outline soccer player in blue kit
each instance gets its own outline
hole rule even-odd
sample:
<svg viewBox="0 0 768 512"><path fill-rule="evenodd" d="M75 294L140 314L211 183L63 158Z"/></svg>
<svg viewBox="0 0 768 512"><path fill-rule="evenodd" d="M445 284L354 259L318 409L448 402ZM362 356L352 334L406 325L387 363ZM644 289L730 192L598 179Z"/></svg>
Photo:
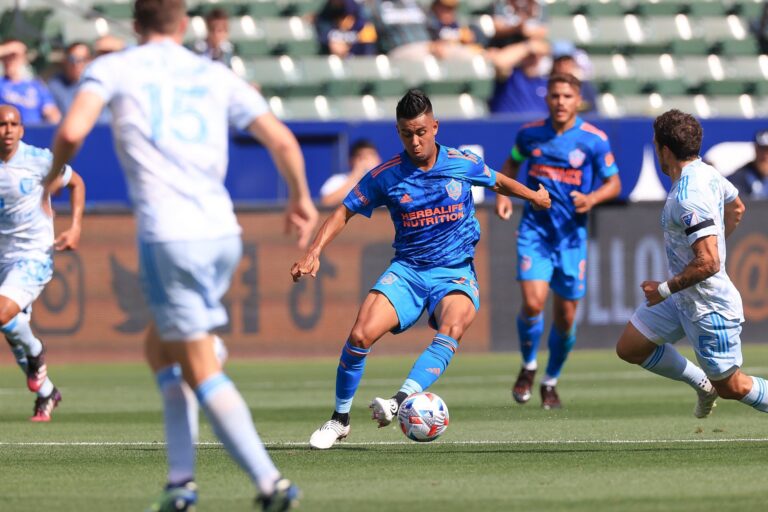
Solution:
<svg viewBox="0 0 768 512"><path fill-rule="evenodd" d="M470 190L472 185L486 186L501 194L514 195L529 201L537 208L548 208L551 203L546 189L532 190L514 180L489 169L482 159L472 153L443 146L434 141L439 127L429 100L420 90L410 90L399 102L396 109L397 131L405 150L369 172L323 224L308 251L290 270L295 282L307 274L315 276L319 269L321 252L356 213L369 217L377 206L387 206L395 227L395 258L367 295L342 351L337 371L335 408L331 418L311 435L310 447L327 450L350 433L349 412L372 345L387 332L399 333L411 327L426 309L429 315L430 325L438 330L430 345L416 361L399 391L391 399L375 398L370 406L380 427L390 424L404 399L410 394L428 389L444 372L455 352L464 333L472 322L479 306L479 291L473 265L474 248L480 236L479 224L474 215L474 205Z"/></svg>
<svg viewBox="0 0 768 512"><path fill-rule="evenodd" d="M523 404L529 401L537 367L537 352L544 329L543 312L550 287L554 292L554 318L548 341L549 361L540 387L543 409L561 408L556 385L566 359L576 340L576 312L579 301L586 293L587 214L595 205L613 199L620 193L621 187L618 171L606 134L576 115L581 102L580 81L571 75L556 74L549 77L547 99L550 117L524 126L517 135L516 142L501 172L509 176L516 176L521 164L528 160L526 185L535 188L544 186L552 195L552 209L539 212L526 205L518 231L518 277L521 287L523 303L517 322L522 358L522 366L512 390L514 401ZM512 212L512 203L507 197L497 196L496 212L503 219L510 219ZM603 183L596 189L593 184L598 177Z"/></svg>

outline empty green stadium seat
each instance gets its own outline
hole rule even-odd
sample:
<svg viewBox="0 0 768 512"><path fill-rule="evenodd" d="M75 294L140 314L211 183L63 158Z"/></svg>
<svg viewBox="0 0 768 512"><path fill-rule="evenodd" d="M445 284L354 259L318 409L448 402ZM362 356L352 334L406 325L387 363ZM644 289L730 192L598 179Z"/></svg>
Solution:
<svg viewBox="0 0 768 512"><path fill-rule="evenodd" d="M725 56L738 56L757 55L760 50L757 41L752 37L741 40L736 40L734 39L721 41L717 47L718 52Z"/></svg>
<svg viewBox="0 0 768 512"><path fill-rule="evenodd" d="M100 2L93 5L94 9L109 18L130 20L133 16L133 2L125 1L121 2Z"/></svg>

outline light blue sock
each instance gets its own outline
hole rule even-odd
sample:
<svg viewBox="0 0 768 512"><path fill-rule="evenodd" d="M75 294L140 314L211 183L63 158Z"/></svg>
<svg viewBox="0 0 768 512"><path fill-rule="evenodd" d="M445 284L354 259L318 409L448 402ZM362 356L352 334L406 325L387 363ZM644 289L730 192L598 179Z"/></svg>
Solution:
<svg viewBox="0 0 768 512"><path fill-rule="evenodd" d="M363 374L367 355L370 353L370 349L355 347L347 341L342 350L337 371L336 386L335 411L341 413L349 413L357 389Z"/></svg>
<svg viewBox="0 0 768 512"><path fill-rule="evenodd" d="M711 384L704 371L679 353L674 346L667 344L663 344L658 346L651 354L641 365L645 369L655 374L675 380L685 382L695 389L700 389L709 392L712 388Z"/></svg>
<svg viewBox="0 0 768 512"><path fill-rule="evenodd" d="M27 374L27 368L28 370L27 361L27 356L24 348L19 345L14 345L11 341L7 339L8 342L17 364L25 375Z"/></svg>
<svg viewBox="0 0 768 512"><path fill-rule="evenodd" d="M768 382L764 379L759 377L751 376L752 381L753 383L752 388L749 393L739 400L741 402L746 404L761 412L768 412Z"/></svg>
<svg viewBox="0 0 768 512"><path fill-rule="evenodd" d="M536 361L537 354L544 328L544 317L543 313L532 317L524 317L521 312L517 318L517 326L523 365L530 365Z"/></svg>
<svg viewBox="0 0 768 512"><path fill-rule="evenodd" d="M212 426L215 433L230 455L250 477L262 494L268 495L274 493L274 483L281 475L272 461L255 429L250 410L230 379L223 373L218 373L209 377L196 388L195 393Z"/></svg>
<svg viewBox="0 0 768 512"><path fill-rule="evenodd" d="M549 358L546 370L546 374L543 382L549 379L557 379L559 376L566 360L576 341L576 327L575 323L567 333L563 333L553 324L548 340Z"/></svg>
<svg viewBox="0 0 768 512"><path fill-rule="evenodd" d="M407 378L399 390L409 395L413 393L424 391L430 387L445 371L459 345L457 341L451 337L444 334L437 333L434 337L430 346L425 349L414 364Z"/></svg>
<svg viewBox="0 0 768 512"><path fill-rule="evenodd" d="M168 461L168 484L179 484L194 479L195 465L195 443L198 437L198 406L196 398L189 387L183 382L180 368L177 364L162 369L156 375L156 379L163 403L166 449Z"/></svg>
<svg viewBox="0 0 768 512"><path fill-rule="evenodd" d="M30 325L30 318L28 313L20 312L12 319L7 324L0 326L0 329L4 334L8 342L15 346L22 346L27 356L39 356L43 349L42 342L33 335Z"/></svg>

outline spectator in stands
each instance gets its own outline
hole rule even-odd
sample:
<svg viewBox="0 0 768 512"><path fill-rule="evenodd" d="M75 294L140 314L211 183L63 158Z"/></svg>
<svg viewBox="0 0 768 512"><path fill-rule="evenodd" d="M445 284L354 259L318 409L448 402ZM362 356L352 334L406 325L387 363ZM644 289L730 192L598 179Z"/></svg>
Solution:
<svg viewBox="0 0 768 512"><path fill-rule="evenodd" d="M220 8L214 8L206 14L205 19L207 34L205 39L196 41L190 48L196 53L207 57L214 61L220 62L231 69L233 59L236 55L236 50L234 45L229 39L229 20L227 12Z"/></svg>
<svg viewBox="0 0 768 512"><path fill-rule="evenodd" d="M356 0L328 0L316 16L315 21L318 37L323 53L337 56L344 58L350 55L372 55L377 53L376 43L377 39L376 30L361 5Z"/></svg>
<svg viewBox="0 0 768 512"><path fill-rule="evenodd" d="M388 55L391 59L420 60L432 54L432 41L426 24L427 16L417 0L371 0L370 4L373 22L377 32L380 50Z"/></svg>
<svg viewBox="0 0 768 512"><path fill-rule="evenodd" d="M491 42L491 46L500 48L529 39L544 38L548 37L548 29L545 23L543 6L536 0L495 0L493 7L493 19L495 33Z"/></svg>
<svg viewBox="0 0 768 512"><path fill-rule="evenodd" d="M459 0L433 0L428 15L428 27L433 43L432 51L435 56L442 59L452 59L471 58L482 51L482 47L478 44L476 35L470 26L460 23L457 15L458 11Z"/></svg>
<svg viewBox="0 0 768 512"><path fill-rule="evenodd" d="M768 130L757 131L754 138L755 152L755 159L736 171L728 177L729 181L739 190L739 196L743 199L759 199L764 200L768 199Z"/></svg>
<svg viewBox="0 0 768 512"><path fill-rule="evenodd" d="M494 65L496 70L496 81L493 94L489 102L489 110L494 113L508 113L547 116L549 112L546 104L547 84L551 68L550 44L543 38L532 38L521 42L508 45L500 49L488 49L487 54Z"/></svg>
<svg viewBox="0 0 768 512"><path fill-rule="evenodd" d="M0 80L0 103L8 104L17 108L21 114L24 125L31 125L45 123L57 124L61 118L61 113L47 87L39 79L27 77L28 65L27 48L25 44L17 40L8 40L0 46L0 57L4 70L4 75Z"/></svg>
<svg viewBox="0 0 768 512"><path fill-rule="evenodd" d="M126 45L124 40L114 35L105 35L98 38L94 43L94 58L114 52L123 50Z"/></svg>
<svg viewBox="0 0 768 512"><path fill-rule="evenodd" d="M73 42L66 49L61 72L48 81L48 86L59 110L65 115L68 110L73 100L81 77L84 70L87 65L91 60L91 52L89 46L83 42ZM101 112L98 123L109 123L109 114L106 109Z"/></svg>
<svg viewBox="0 0 768 512"><path fill-rule="evenodd" d="M588 70L592 67L587 54L583 50L577 49L571 42L555 42L553 45L553 59L551 74L565 74L572 75L579 79L581 83L581 89L582 103L579 107L579 113L596 112L597 92L594 86L588 79Z"/></svg>
<svg viewBox="0 0 768 512"><path fill-rule="evenodd" d="M370 140L364 139L360 139L351 146L349 154L349 172L335 174L328 178L321 188L320 192L321 198L321 204L324 206L338 206L352 189L363 177L367 172L380 164L381 160L379 153L375 145Z"/></svg>

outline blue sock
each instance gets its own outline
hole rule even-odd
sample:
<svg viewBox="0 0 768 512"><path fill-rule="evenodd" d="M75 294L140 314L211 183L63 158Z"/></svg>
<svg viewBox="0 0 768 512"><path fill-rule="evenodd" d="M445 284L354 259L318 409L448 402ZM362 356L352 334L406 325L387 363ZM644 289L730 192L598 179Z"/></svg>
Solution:
<svg viewBox="0 0 768 512"><path fill-rule="evenodd" d="M336 396L335 411L341 413L349 413L354 396L364 372L366 357L370 352L370 349L355 347L347 341L342 350L337 370L336 387Z"/></svg>
<svg viewBox="0 0 768 512"><path fill-rule="evenodd" d="M428 389L444 372L458 347L458 342L454 339L447 335L437 333L433 339L431 344L419 357L414 364L408 376L400 390L408 395Z"/></svg>
<svg viewBox="0 0 768 512"><path fill-rule="evenodd" d="M546 370L546 377L557 379L568 356L576 341L576 327L575 323L568 332L564 333L559 330L555 325L553 325L548 339L549 355L549 359Z"/></svg>
<svg viewBox="0 0 768 512"><path fill-rule="evenodd" d="M523 364L529 364L535 362L539 345L544 329L543 313L532 317L524 317L521 313L517 318L517 323L518 333Z"/></svg>
<svg viewBox="0 0 768 512"><path fill-rule="evenodd" d="M749 393L740 399L741 402L746 404L761 412L768 412L768 382L760 377L751 376L753 385Z"/></svg>

